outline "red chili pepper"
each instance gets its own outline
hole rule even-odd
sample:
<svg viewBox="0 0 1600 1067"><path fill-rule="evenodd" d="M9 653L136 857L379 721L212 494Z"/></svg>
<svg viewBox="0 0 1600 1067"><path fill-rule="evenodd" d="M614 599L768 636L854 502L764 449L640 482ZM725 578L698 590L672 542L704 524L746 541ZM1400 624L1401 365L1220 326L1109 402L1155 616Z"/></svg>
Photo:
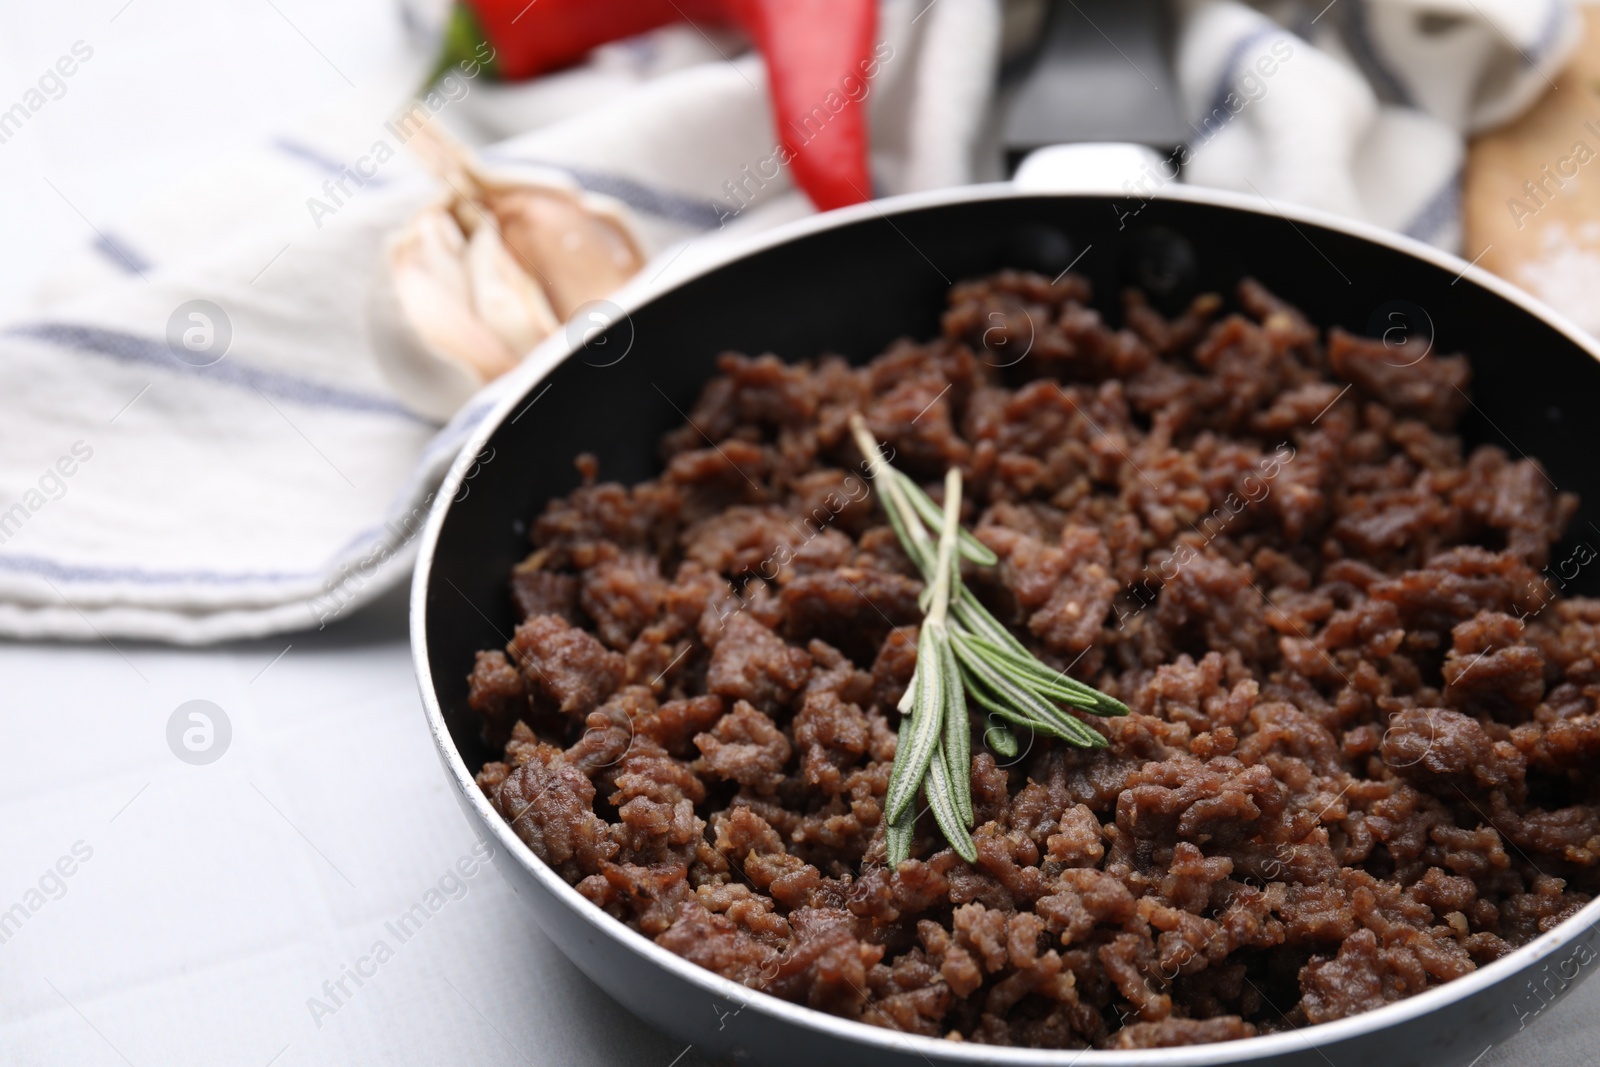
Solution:
<svg viewBox="0 0 1600 1067"><path fill-rule="evenodd" d="M719 0L550 0L462 0L461 6L471 10L485 38L496 50L499 75L507 80L523 80L573 63L593 48L610 41L630 37L682 19L721 23L729 21Z"/></svg>
<svg viewBox="0 0 1600 1067"><path fill-rule="evenodd" d="M878 66L873 53L877 0L726 0L731 13L756 44L766 60L775 124L781 144L791 158L794 179L821 211L867 200L871 195L865 98L869 78Z"/></svg>
<svg viewBox="0 0 1600 1067"><path fill-rule="evenodd" d="M820 210L866 200L870 195L865 95L881 59L873 50L877 0L532 0L461 0L450 23L440 73L459 59L473 59L477 42L485 41L495 50L490 72L509 81L530 78L575 62L596 46L681 20L739 25L765 56L776 130L783 150L780 157L792 167L794 179Z"/></svg>

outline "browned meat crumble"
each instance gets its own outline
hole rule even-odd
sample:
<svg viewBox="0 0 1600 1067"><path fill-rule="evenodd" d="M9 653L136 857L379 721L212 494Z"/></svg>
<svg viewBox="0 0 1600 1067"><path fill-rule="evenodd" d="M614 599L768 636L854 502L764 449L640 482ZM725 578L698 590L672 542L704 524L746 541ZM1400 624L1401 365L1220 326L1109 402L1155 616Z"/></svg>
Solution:
<svg viewBox="0 0 1600 1067"><path fill-rule="evenodd" d="M1252 280L1238 287L1238 314L1210 295L1170 321L1130 294L1121 330L1091 311L1086 281L1007 273L954 287L939 339L899 342L865 366L725 355L685 426L664 438L662 476L631 488L597 481L589 458L584 487L549 504L531 532L535 551L510 579L522 621L507 649L479 652L469 695L503 761L485 764L477 781L530 848L599 907L700 966L797 1003L909 1033L1022 1046L1140 1048L1230 1039L1350 1016L1461 976L1573 915L1600 883L1600 602L1556 596L1593 550L1551 551L1576 506L1531 462L1485 446L1466 454L1453 428L1467 403L1468 362L1317 329ZM913 667L920 583L877 508L845 424L854 410L931 491L953 463L970 486L966 521L1002 560L967 582L1041 657L1129 703L1127 719L1089 719L1111 746L1090 752L1035 738L1011 761L987 751L974 714L975 867L952 854L925 813L911 860L886 870L880 808L895 748L896 704Z"/></svg>

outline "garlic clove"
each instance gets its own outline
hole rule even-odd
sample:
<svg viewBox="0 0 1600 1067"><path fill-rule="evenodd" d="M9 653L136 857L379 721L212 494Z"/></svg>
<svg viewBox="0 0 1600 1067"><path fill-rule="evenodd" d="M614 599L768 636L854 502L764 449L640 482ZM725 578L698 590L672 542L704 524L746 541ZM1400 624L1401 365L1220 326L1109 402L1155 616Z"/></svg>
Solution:
<svg viewBox="0 0 1600 1067"><path fill-rule="evenodd" d="M516 359L508 345L493 331L476 318L471 310L424 272L403 268L395 272L396 294L407 319L425 343L471 368L483 382L487 382L515 366Z"/></svg>
<svg viewBox="0 0 1600 1067"><path fill-rule="evenodd" d="M425 209L412 219L391 248L391 261L403 260L425 271L442 287L463 303L470 301L470 286L464 262L466 251L466 238L448 207L440 203Z"/></svg>
<svg viewBox="0 0 1600 1067"><path fill-rule="evenodd" d="M444 255L440 239L446 230L439 222L439 212L424 211L396 237L389 248L389 265L397 300L404 317L425 344L471 368L482 381L488 381L514 366L517 358L505 341L474 314L466 266L461 257ZM460 239L460 232L446 214L449 229ZM464 239L460 241L462 255L466 252Z"/></svg>
<svg viewBox="0 0 1600 1067"><path fill-rule="evenodd" d="M442 352L424 340L401 305L395 272L386 257L380 263L368 296L367 325L378 368L397 399L413 412L443 424L485 384L475 370L464 361Z"/></svg>
<svg viewBox="0 0 1600 1067"><path fill-rule="evenodd" d="M527 186L520 188L499 187L489 192L489 205L499 223L505 245L518 260L528 265L544 284L551 306L562 321L586 302L608 296L640 269L644 259L625 221L594 201L555 190Z"/></svg>
<svg viewBox="0 0 1600 1067"><path fill-rule="evenodd" d="M480 218L467 247L466 269L472 292L472 306L479 319L491 329L519 356L525 355L560 325L542 289L514 259L503 243L497 226L490 215Z"/></svg>

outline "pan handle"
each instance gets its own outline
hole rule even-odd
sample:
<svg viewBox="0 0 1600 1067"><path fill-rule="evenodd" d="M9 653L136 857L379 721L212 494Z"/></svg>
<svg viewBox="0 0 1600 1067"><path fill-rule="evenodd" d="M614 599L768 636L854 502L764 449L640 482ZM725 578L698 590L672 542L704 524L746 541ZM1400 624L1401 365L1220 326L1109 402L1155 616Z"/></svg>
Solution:
<svg viewBox="0 0 1600 1067"><path fill-rule="evenodd" d="M1162 157L1151 148L1139 144L1115 142L1093 142L1054 145L1039 149L1028 155L1019 166L1012 180L1017 187L1026 191L1090 193L1118 196L1139 195L1139 184L1142 179L1147 193L1153 181L1157 187L1167 180L1162 175Z"/></svg>

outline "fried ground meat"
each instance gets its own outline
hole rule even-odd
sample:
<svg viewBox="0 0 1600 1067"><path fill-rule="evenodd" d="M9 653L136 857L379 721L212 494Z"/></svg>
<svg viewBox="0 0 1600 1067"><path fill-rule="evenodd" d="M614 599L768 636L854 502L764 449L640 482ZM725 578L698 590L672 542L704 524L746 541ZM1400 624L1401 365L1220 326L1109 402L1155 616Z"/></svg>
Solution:
<svg viewBox="0 0 1600 1067"><path fill-rule="evenodd" d="M955 286L937 339L899 342L865 366L724 355L685 427L664 438L662 476L631 488L598 481L587 457L584 487L547 505L510 587L521 622L507 648L479 653L468 694L502 760L484 765L478 782L529 847L598 906L702 967L798 1003L909 1033L1033 1047L1139 1049L1232 1039L1343 1018L1454 979L1547 931L1582 907L1600 882L1600 603L1558 594L1593 549L1554 549L1575 509L1532 460L1464 445L1453 429L1467 404L1468 361L1316 329L1254 280L1242 283L1235 304L1207 295L1170 321L1132 293L1119 330L1091 309L1088 281L1009 272ZM1110 747L1094 752L1024 735L1013 759L989 752L975 714L972 771L977 863L957 858L924 813L909 861L886 868L883 809L902 693L914 666L921 583L889 530L845 425L854 411L935 496L945 467L958 464L967 483L963 520L1001 559L995 568L966 567L969 587L1043 659L1129 703L1128 718L1096 720Z"/></svg>

